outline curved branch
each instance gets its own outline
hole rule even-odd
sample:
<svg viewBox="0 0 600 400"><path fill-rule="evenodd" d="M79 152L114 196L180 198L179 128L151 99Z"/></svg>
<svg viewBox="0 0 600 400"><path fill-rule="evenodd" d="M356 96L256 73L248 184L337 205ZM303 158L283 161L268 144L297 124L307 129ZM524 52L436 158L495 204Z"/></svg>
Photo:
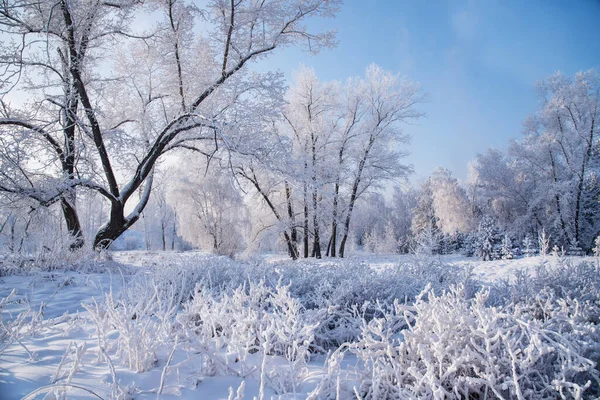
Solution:
<svg viewBox="0 0 600 400"><path fill-rule="evenodd" d="M65 158L64 151L58 143L50 134L40 127L34 125L28 122L19 119L11 118L0 119L0 125L9 125L22 127L33 131L40 134L51 146L54 150L63 164L65 163Z"/></svg>

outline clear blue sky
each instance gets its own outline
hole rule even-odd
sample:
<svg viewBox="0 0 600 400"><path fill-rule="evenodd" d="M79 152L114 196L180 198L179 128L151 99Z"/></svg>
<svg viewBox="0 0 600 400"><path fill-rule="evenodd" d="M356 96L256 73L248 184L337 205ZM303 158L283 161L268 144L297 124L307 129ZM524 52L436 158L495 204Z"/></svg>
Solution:
<svg viewBox="0 0 600 400"><path fill-rule="evenodd" d="M313 67L321 80L344 80L350 76L362 75L367 65L376 63L389 70L401 73L420 83L429 100L421 108L428 115L417 124L406 128L413 136L408 162L415 166L415 179L426 177L438 166L450 169L459 180L466 178L468 162L489 147L506 148L509 139L520 137L523 119L535 110L538 104L535 88L536 82L559 70L567 74L592 68L600 69L600 0L501 0L491 1L383 0L346 0L337 19L315 22L316 27L338 29L339 46L312 56L295 49L287 49L271 56L267 62L270 68L278 68L290 79L294 70L301 64Z"/></svg>

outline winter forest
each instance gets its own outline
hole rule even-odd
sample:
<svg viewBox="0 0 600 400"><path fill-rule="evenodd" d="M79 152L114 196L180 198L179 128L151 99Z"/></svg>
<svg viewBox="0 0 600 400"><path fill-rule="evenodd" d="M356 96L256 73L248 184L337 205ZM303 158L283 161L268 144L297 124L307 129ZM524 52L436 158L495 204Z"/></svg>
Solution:
<svg viewBox="0 0 600 400"><path fill-rule="evenodd" d="M554 72L526 82L536 98L503 145L482 147L462 161L466 174L430 164L430 171L419 171L411 161L413 135L433 117L428 105L435 97L419 80L374 59L358 66L359 74L330 76L310 64L315 56L332 51L343 43L336 33L350 4L329 0L0 0L0 399L159 399L592 399L600 397L600 75L600 63L578 66L575 73ZM282 73L275 57L302 50L302 62ZM500 128L490 123L481 137L493 137ZM461 103L460 93L443 103Z"/></svg>

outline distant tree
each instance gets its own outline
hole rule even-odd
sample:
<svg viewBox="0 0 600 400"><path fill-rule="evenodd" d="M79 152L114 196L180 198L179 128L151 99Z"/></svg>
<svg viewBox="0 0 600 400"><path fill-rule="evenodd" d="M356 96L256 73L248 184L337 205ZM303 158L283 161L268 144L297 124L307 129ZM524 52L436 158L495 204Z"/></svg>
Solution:
<svg viewBox="0 0 600 400"><path fill-rule="evenodd" d="M413 236L417 238L422 231L428 230L439 233L439 223L435 211L433 195L433 190L431 178L428 178L421 186L418 192L415 206L412 212L412 221L411 228Z"/></svg>
<svg viewBox="0 0 600 400"><path fill-rule="evenodd" d="M539 251L540 255L544 257L548 254L550 247L550 239L548 235L546 234L545 229L542 229L538 236L538 243Z"/></svg>
<svg viewBox="0 0 600 400"><path fill-rule="evenodd" d="M244 249L246 243L245 239L248 235L248 213L242 197L227 173L212 169L206 172L206 176L200 167L185 171L180 171L177 175L181 177L171 188L170 198L177 201L178 206L177 210L178 224L184 239L190 243L217 254L232 255Z"/></svg>
<svg viewBox="0 0 600 400"><path fill-rule="evenodd" d="M505 184L504 188L521 188L513 191L517 196L505 197L526 204L527 212L535 217L539 224L547 229L557 243L566 248L582 246L586 250L591 249L593 239L600 229L600 223L595 216L600 212L598 174L600 170L599 144L598 133L599 128L598 119L600 111L600 78L595 71L578 72L573 78L557 73L539 84L541 103L540 109L526 121L523 138L511 146L507 162L496 164L511 170L512 182Z"/></svg>
<svg viewBox="0 0 600 400"><path fill-rule="evenodd" d="M339 251L339 256L343 258L345 245L348 237L353 210L357 200L366 190L386 179L405 177L411 170L409 166L400 164L399 160L406 155L406 151L394 150L392 143L405 143L409 138L401 129L402 123L419 118L422 114L415 109L416 105L422 101L423 97L419 90L419 86L372 65L366 70L366 77L360 89L365 96L366 108L359 132L355 140L354 149L349 157L350 161L354 167L351 173L349 197L343 220L343 228Z"/></svg>
<svg viewBox="0 0 600 400"><path fill-rule="evenodd" d="M492 217L484 216L480 222L478 229L477 240L477 255L482 258L483 261L492 260L500 258L500 248L502 237Z"/></svg>
<svg viewBox="0 0 600 400"><path fill-rule="evenodd" d="M451 235L457 232L464 233L472 231L474 227L472 209L464 189L460 187L457 180L453 178L449 170L439 168L432 173L430 185L433 203L432 204L436 218L437 224L442 234Z"/></svg>
<svg viewBox="0 0 600 400"><path fill-rule="evenodd" d="M236 159L234 168L239 177L250 183L272 212L281 227L290 255L299 256L296 231L303 231L303 255L320 257L323 253L321 238L330 226L326 255L343 257L345 244L348 239L355 209L366 194L379 188L383 182L406 177L411 168L400 163L405 152L395 145L407 142L408 136L400 130L403 123L421 116L414 106L423 99L416 85L373 65L367 69L365 78L352 78L344 84L319 82L313 70L303 68L295 76L295 80L286 97L288 102L279 120L274 120L264 140L269 150L262 151L258 157ZM364 232L355 232L357 237L363 237ZM310 252L309 238L313 238ZM276 201L284 198L285 202Z"/></svg>
<svg viewBox="0 0 600 400"><path fill-rule="evenodd" d="M501 247L501 258L504 260L509 260L514 258L514 254L513 249L512 242L509 236L510 235L505 234L502 240Z"/></svg>
<svg viewBox="0 0 600 400"><path fill-rule="evenodd" d="M523 252L526 258L527 257L531 257L535 255L536 251L533 243L529 235L526 235L524 239L522 244L523 246Z"/></svg>

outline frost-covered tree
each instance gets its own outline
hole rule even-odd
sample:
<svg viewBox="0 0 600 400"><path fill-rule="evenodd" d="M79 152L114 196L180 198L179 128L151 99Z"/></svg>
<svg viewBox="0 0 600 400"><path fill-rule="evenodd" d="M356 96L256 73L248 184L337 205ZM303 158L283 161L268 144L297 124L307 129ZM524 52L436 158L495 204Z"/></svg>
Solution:
<svg viewBox="0 0 600 400"><path fill-rule="evenodd" d="M545 229L541 229L543 230L538 234L538 242L539 252L541 256L545 256L549 252L550 248L550 238L546 233Z"/></svg>
<svg viewBox="0 0 600 400"><path fill-rule="evenodd" d="M367 68L365 80L361 82L360 89L364 95L366 106L357 135L354 140L353 149L348 156L348 161L351 165L347 205L343 218L343 225L339 250L339 256L343 258L345 245L349 234L352 215L356 202L365 191L385 180L404 177L411 171L410 167L400 163L400 159L408 154L392 145L406 143L410 137L401 128L402 124L415 119L423 115L414 108L423 98L418 85L389 72L385 71L379 67L373 65Z"/></svg>
<svg viewBox="0 0 600 400"><path fill-rule="evenodd" d="M544 165L540 172L555 203L556 224L560 227L559 232L564 236L563 244L580 243L589 249L598 229L598 219L593 216L600 210L598 200L593 198L597 190L589 185L596 182L600 160L597 156L600 109L600 77L596 71L579 72L572 78L559 73L548 78L539 85L540 95L543 101L539 111L528 121L526 134L523 141L526 156L530 155L534 168L534 162L543 159Z"/></svg>
<svg viewBox="0 0 600 400"><path fill-rule="evenodd" d="M536 251L534 244L529 235L526 235L522 243L522 247L525 257L531 257L535 255Z"/></svg>
<svg viewBox="0 0 600 400"><path fill-rule="evenodd" d="M473 204L482 212L493 216L501 227L508 231L518 233L521 238L527 234L534 235L543 228L551 235L556 243L574 253L580 253L579 247L586 251L591 249L593 239L600 229L598 220L595 216L600 212L600 187L598 181L600 166L598 130L598 115L600 107L600 77L594 70L578 73L570 78L558 72L539 84L541 103L539 110L525 121L523 135L520 140L513 142L506 153L495 150L490 150L478 156L470 166L470 182L473 196Z"/></svg>
<svg viewBox="0 0 600 400"><path fill-rule="evenodd" d="M505 234L502 240L501 247L501 258L504 260L509 260L514 258L513 248L512 244L512 240L508 234Z"/></svg>
<svg viewBox="0 0 600 400"><path fill-rule="evenodd" d="M184 239L197 246L217 254L232 255L244 249L248 235L248 213L243 199L227 171L221 171L213 169L207 171L202 168L197 168L186 171L180 171L177 175L181 177L173 186L169 194L169 198L177 202L177 209L178 225Z"/></svg>
<svg viewBox="0 0 600 400"><path fill-rule="evenodd" d="M439 226L437 215L436 217L433 196L433 191L431 179L429 179L422 184L418 192L415 206L412 212L412 220L411 229L414 237L418 237L421 232L428 229L435 231L439 231Z"/></svg>
<svg viewBox="0 0 600 400"><path fill-rule="evenodd" d="M319 81L312 69L303 68L295 76L294 83L286 95L287 104L280 118L273 120L263 141L264 150L257 157L236 159L234 171L257 191L277 220L292 258L300 255L298 232L303 233L302 248L304 257L322 255L322 232L330 234L326 254L343 257L345 244L348 239L355 210L368 193L378 189L385 180L405 178L411 168L400 163L406 152L396 145L406 142L407 136L401 129L402 124L419 116L414 107L422 98L416 85L373 65L367 69L365 78L352 78L343 84ZM355 232L357 237L363 237L365 232ZM384 230L385 222L379 229Z"/></svg>
<svg viewBox="0 0 600 400"><path fill-rule="evenodd" d="M450 171L446 169L439 168L432 173L430 185L434 212L436 217L436 221L441 233L449 235L453 234L457 232L462 233L470 232L473 228L473 220L472 209L466 194L465 190L461 188L457 180L453 178Z"/></svg>
<svg viewBox="0 0 600 400"><path fill-rule="evenodd" d="M414 237L414 242L411 250L414 254L418 255L422 255L429 256L435 254L439 254L440 250L441 234L440 236L439 231L435 230L431 225L427 226L422 230Z"/></svg>
<svg viewBox="0 0 600 400"><path fill-rule="evenodd" d="M405 189L397 187L394 190L394 194L391 203L391 217L394 224L394 228L399 241L400 251L404 253L408 251L411 235L411 227L413 215L412 215L416 202L417 192L411 188Z"/></svg>
<svg viewBox="0 0 600 400"><path fill-rule="evenodd" d="M472 206L478 212L492 216L504 230L513 232L534 233L544 224L543 208L536 191L535 181L519 163L509 156L495 149L490 149L479 155L469 164L469 182Z"/></svg>
<svg viewBox="0 0 600 400"><path fill-rule="evenodd" d="M479 224L477 236L477 255L482 258L482 261L498 259L500 256L500 248L502 237L493 218L488 216L484 216Z"/></svg>
<svg viewBox="0 0 600 400"><path fill-rule="evenodd" d="M201 7L188 0L145 2L126 0L81 2L69 0L34 1L16 0L0 8L0 26L6 39L1 44L2 92L12 94L3 98L0 119L3 141L1 190L34 200L44 206L59 202L75 248L84 245L75 202L75 188L84 187L102 194L110 208L108 219L96 234L92 244L97 248L106 247L139 219L150 197L154 169L164 154L180 147L210 156L218 148L236 146L237 127L243 126L248 132L261 123L260 116L273 111L272 99L280 97L281 85L277 73L250 73L249 65L278 48L302 43L312 52L333 44L332 33L320 34L307 30L305 21L312 16L334 16L338 4L336 0L262 1L211 1ZM129 27L132 18L151 14L162 19L150 32L134 32ZM9 100L20 96L30 99L25 105ZM199 19L205 24L201 32L193 26Z"/></svg>
<svg viewBox="0 0 600 400"><path fill-rule="evenodd" d="M339 107L338 101L339 91L337 84L319 82L313 69L301 68L295 75L294 84L288 92L288 104L283 114L284 119L289 128L293 149L293 153L297 168L293 171L287 172L302 188L304 247L304 256L308 255L309 232L313 234L312 255L317 258L321 258L320 200L326 185L332 181L330 174L329 154L333 134L337 128Z"/></svg>

